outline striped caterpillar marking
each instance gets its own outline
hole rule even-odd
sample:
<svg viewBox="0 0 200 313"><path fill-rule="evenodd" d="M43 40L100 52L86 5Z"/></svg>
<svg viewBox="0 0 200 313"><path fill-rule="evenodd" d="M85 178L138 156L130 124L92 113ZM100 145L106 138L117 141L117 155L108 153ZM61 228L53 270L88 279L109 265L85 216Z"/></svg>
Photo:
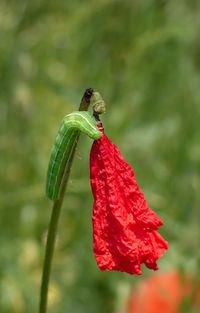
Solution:
<svg viewBox="0 0 200 313"><path fill-rule="evenodd" d="M72 158L76 144L79 138L80 132L84 133L94 140L96 140L101 137L101 133L97 127L94 119L88 112L84 111L77 111L65 116L62 122L54 143L50 157L47 175L46 192L47 196L52 200L56 200L60 198L60 188L62 183L63 175L67 166Z"/></svg>

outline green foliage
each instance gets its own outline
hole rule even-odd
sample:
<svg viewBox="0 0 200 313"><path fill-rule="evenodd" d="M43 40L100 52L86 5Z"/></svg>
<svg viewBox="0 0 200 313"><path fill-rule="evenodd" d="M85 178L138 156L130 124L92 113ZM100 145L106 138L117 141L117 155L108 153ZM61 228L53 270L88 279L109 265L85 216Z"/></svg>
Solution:
<svg viewBox="0 0 200 313"><path fill-rule="evenodd" d="M93 87L102 94L107 104L107 111L103 118L107 134L115 142L134 169L140 186L144 191L150 205L165 221L165 226L161 231L170 243L170 249L159 263L161 270L177 267L199 278L200 242L199 231L200 175L200 130L199 126L200 104L200 41L200 3L196 0L150 0L146 1L130 0L65 1L61 0L12 1L0 0L0 7L0 193L0 225L1 229L0 244L0 313L37 312L38 300L45 239L50 213L51 202L45 197L45 179L51 147L63 116L77 109L85 87ZM92 198L89 184L88 159L91 142L88 138L81 138L61 218L54 260L50 292L50 312L103 313L120 312L125 293L139 279L120 273L101 273L97 268L92 251L92 237L91 220ZM153 273L145 272L144 277Z"/></svg>

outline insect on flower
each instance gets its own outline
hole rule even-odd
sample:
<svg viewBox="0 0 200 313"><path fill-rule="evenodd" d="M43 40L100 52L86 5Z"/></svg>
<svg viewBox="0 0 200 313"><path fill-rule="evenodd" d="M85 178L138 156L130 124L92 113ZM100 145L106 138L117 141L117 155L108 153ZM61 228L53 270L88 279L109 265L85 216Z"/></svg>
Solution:
<svg viewBox="0 0 200 313"><path fill-rule="evenodd" d="M62 122L54 143L51 154L48 168L46 190L47 195L51 200L56 200L60 198L60 190L62 182L65 169L70 159L73 152L73 147L76 143L78 139L80 132L81 131L93 139L98 139L101 135L100 131L97 128L94 120L88 112L84 111L78 111L72 113L65 116Z"/></svg>
<svg viewBox="0 0 200 313"><path fill-rule="evenodd" d="M91 150L90 157L90 178L91 186L94 198L93 213L93 229L94 251L95 257L98 265L101 270L116 270L133 274L141 275L141 264L145 264L150 269L157 270L158 268L156 261L164 254L168 247L167 242L158 234L157 229L164 224L160 219L148 206L144 196L138 186L132 169L129 164L125 161L119 150L108 138L105 134L104 130L99 118L99 114L105 113L105 105L104 101L99 93L88 88L86 94L93 108L93 117L89 112L81 111L75 112L70 114L65 117L61 125L54 144L50 158L48 170L46 190L48 197L56 203L62 198L65 183L69 173L70 167L78 138L81 131L94 140Z"/></svg>

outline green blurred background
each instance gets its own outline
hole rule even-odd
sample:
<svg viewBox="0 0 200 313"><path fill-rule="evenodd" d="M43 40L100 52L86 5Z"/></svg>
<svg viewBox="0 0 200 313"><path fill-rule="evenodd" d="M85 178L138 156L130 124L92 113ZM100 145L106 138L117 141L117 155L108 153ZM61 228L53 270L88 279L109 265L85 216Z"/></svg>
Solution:
<svg viewBox="0 0 200 313"><path fill-rule="evenodd" d="M144 191L149 204L166 222L160 233L170 242L170 249L159 262L160 271L177 268L199 278L200 242L199 227L200 179L199 175L200 157L200 131L199 126L200 104L200 2L196 0L123 0L117 1L107 0L85 1L45 0L0 0L0 313L20 313L37 312L41 272L45 240L52 204L45 196L45 181L50 150L60 123L64 115L77 109L85 88L92 87L101 92L107 104L107 111L102 119L108 136L119 146L122 153L134 169L140 187ZM50 288L49 312L102 313L126 313L125 304L130 288L154 273L145 269L142 277L115 272L99 272L93 256L91 219L93 198L90 190L88 161L91 140L82 136L78 148L60 221ZM193 312L191 307L185 312Z"/></svg>

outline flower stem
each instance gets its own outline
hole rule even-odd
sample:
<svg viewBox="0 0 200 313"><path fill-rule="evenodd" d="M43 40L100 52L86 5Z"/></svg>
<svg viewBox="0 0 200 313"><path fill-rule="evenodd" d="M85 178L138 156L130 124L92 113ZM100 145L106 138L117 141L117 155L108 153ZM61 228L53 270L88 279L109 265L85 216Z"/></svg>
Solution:
<svg viewBox="0 0 200 313"><path fill-rule="evenodd" d="M48 288L51 269L52 260L55 243L55 241L57 229L59 217L62 205L62 200L58 199L60 200L55 201L53 205L51 217L48 232L47 239L45 256L43 268L42 280L40 298L40 303L39 312L41 313L45 313L47 310L47 304Z"/></svg>
<svg viewBox="0 0 200 313"><path fill-rule="evenodd" d="M50 277L52 261L54 251L56 236L58 225L59 218L66 189L70 173L79 137L78 135L72 146L71 155L69 160L66 166L60 191L60 198L53 203L52 212L49 225L47 237L46 248L43 267L42 279L41 283L40 296L39 313L46 313L47 311L48 293L48 289ZM85 91L79 107L79 111L87 111L90 103L90 99L94 90L90 88Z"/></svg>

